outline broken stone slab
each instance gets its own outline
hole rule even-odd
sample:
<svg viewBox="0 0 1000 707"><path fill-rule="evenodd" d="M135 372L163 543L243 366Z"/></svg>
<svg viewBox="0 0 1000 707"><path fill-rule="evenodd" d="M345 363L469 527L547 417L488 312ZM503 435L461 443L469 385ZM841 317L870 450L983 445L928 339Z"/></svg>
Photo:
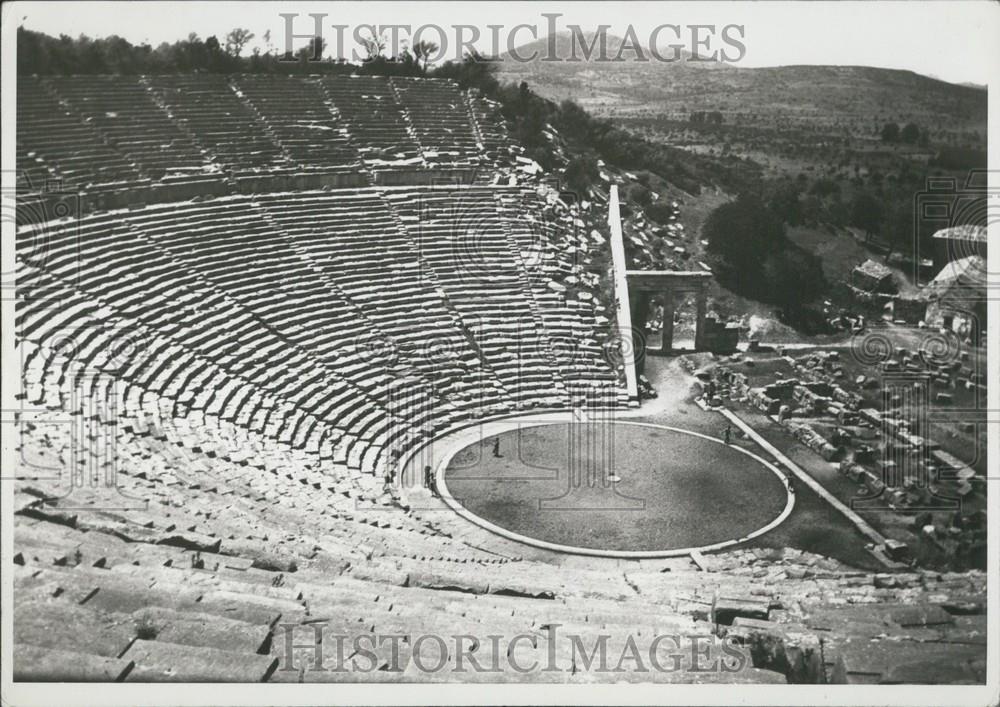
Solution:
<svg viewBox="0 0 1000 707"><path fill-rule="evenodd" d="M726 634L741 641L750 652L754 666L777 671L785 675L794 683L822 683L825 679L821 643L818 637L799 623L777 623L763 620L736 617Z"/></svg>
<svg viewBox="0 0 1000 707"><path fill-rule="evenodd" d="M23 516L67 526L71 528L77 528L79 517L77 513L48 505L44 503L25 506L17 513Z"/></svg>
<svg viewBox="0 0 1000 707"><path fill-rule="evenodd" d="M458 576L445 574L437 572L410 572L409 577L409 586L423 587L430 589L465 592L480 594L488 593L489 585L466 575Z"/></svg>
<svg viewBox="0 0 1000 707"><path fill-rule="evenodd" d="M177 547L187 550L199 552L218 553L221 546L221 538L211 536L191 531L180 532L174 531L173 532L162 534L156 542L156 544Z"/></svg>
<svg viewBox="0 0 1000 707"><path fill-rule="evenodd" d="M278 658L274 656L241 653L202 647L139 639L134 642L124 657L134 663L133 669L126 677L126 681L133 682L262 682L267 680L278 666Z"/></svg>
<svg viewBox="0 0 1000 707"><path fill-rule="evenodd" d="M734 619L738 617L767 620L770 608L770 602L746 598L716 597L712 604L711 615L713 623L725 625L731 625Z"/></svg>
<svg viewBox="0 0 1000 707"><path fill-rule="evenodd" d="M523 581L512 580L514 581L491 581L488 588L488 593L504 596L511 596L538 599L553 600L556 596L551 587Z"/></svg>
<svg viewBox="0 0 1000 707"><path fill-rule="evenodd" d="M94 655L89 653L49 648L31 645L19 644L13 649L13 678L15 682L119 682L123 680L134 665L131 660Z"/></svg>
<svg viewBox="0 0 1000 707"><path fill-rule="evenodd" d="M231 540L226 540L216 552L235 557L251 560L253 567L270 571L281 572L295 572L299 568L295 558L262 549L259 545L247 541Z"/></svg>

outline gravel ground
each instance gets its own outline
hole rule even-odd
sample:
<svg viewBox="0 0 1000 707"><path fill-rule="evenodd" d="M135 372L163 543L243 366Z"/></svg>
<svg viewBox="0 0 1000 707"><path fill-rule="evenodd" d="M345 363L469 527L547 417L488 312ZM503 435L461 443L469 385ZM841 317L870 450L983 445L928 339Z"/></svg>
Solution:
<svg viewBox="0 0 1000 707"><path fill-rule="evenodd" d="M613 469L621 479L613 488L607 484L600 454L592 446L573 456L580 461L582 484L572 484L568 470L569 425L528 428L499 435L501 457L493 457L493 438L486 439L456 455L446 475L449 491L472 512L509 530L550 542L592 548L623 550L665 550L706 545L741 537L767 524L783 510L787 498L781 481L768 469L749 456L719 442L669 430L618 423L613 424ZM596 483L588 485L588 470L595 470Z"/></svg>

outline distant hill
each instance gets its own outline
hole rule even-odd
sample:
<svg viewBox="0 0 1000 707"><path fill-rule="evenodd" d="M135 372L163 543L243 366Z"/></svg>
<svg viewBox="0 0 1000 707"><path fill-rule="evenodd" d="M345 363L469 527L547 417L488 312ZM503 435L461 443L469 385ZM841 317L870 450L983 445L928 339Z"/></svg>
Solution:
<svg viewBox="0 0 1000 707"><path fill-rule="evenodd" d="M538 93L553 100L573 99L594 113L623 118L656 117L684 120L695 111L721 111L728 124L737 123L838 127L854 134L871 135L875 126L890 121L904 123L912 121L930 129L953 132L978 131L985 136L987 113L986 89L950 83L908 71L858 66L823 66L801 65L766 68L746 68L720 62L664 61L635 61L632 51L623 52L624 61L555 62L543 61L550 39L544 38L516 49L522 57L537 51L540 56L532 62L519 62L506 55L498 67L503 80L526 81ZM556 35L556 56L564 58L571 56L570 32ZM607 43L610 56L615 55L623 40L608 34ZM588 43L594 38L592 34L585 36ZM668 48L660 52L670 57Z"/></svg>

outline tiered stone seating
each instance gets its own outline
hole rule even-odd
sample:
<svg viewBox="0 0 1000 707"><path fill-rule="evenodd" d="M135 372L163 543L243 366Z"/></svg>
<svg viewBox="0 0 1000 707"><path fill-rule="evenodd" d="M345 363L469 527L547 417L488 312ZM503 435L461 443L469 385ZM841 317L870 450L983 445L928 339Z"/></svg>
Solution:
<svg viewBox="0 0 1000 707"><path fill-rule="evenodd" d="M556 362L574 398L586 397L609 406L627 403L622 384L622 362L616 361L608 342L612 342L611 317L602 300L602 294L607 288L595 271L594 257L603 243L603 236L588 229L575 206L570 210L553 196L546 200L533 190L495 190L499 206L509 227L509 239L516 254L527 290L545 330L549 333Z"/></svg>
<svg viewBox="0 0 1000 707"><path fill-rule="evenodd" d="M159 428L134 420L118 467L121 490L150 500L143 510L82 512L41 502L55 489L39 481L19 485L15 500L14 621L15 679L276 681L463 681L652 682L833 683L982 682L985 674L985 574L868 574L820 557L789 550L738 551L701 559L701 569L687 558L627 564L593 560L579 566L494 557L414 525L404 511L381 511L382 518L367 521L356 507L346 509L320 484L282 482L283 474L302 474L302 465L275 447L242 457L238 430L197 423L185 428ZM430 673L419 666L438 663L425 653L419 665L412 657L422 634L475 636L481 644L471 652L480 664L490 665L494 647L486 637L528 635L542 652L524 650L525 667L551 650L559 670L519 673L507 668L506 642L499 645L502 671L481 674L457 667L456 647L446 645L445 667ZM679 659L675 670L600 672L583 667L573 653L570 634L590 645L604 634L612 665L631 640L644 658L657 636L669 636L662 666ZM747 658L738 672L691 672L695 643L710 651L706 664L723 656L714 637L726 635ZM346 672L312 670L317 630L333 647L332 634L347 636ZM361 661L354 639L402 633L398 646L373 646L374 658ZM25 446L50 446L58 455L60 440L31 429L22 439ZM419 537L420 555L406 556L397 537ZM324 667L336 667L336 650L325 650ZM307 502L308 496L324 494L330 505ZM283 492L268 493L268 476ZM437 554L464 558L447 562Z"/></svg>
<svg viewBox="0 0 1000 707"><path fill-rule="evenodd" d="M581 386L572 402L581 404L588 386L612 386L604 404L620 403L612 370L560 353L545 328L575 315L551 302L542 318L507 230L514 211L502 217L492 188L470 190L459 199L461 218L449 211L450 192L366 189L224 198L176 207L163 206L112 212L45 228L51 245L44 264L22 263L23 306L18 317L21 338L42 352L30 396L38 401L65 377L48 351L54 335L85 343L84 369L109 372L136 389L138 405L145 390L172 400L176 412L204 411L379 476L415 442L455 424L523 409L564 407L570 402L562 376ZM474 256L484 262L464 262L463 245L450 233L471 218L477 231ZM122 335L142 341L137 360L112 360L106 350ZM60 300L28 296L41 291L55 292ZM37 229L23 228L19 239L26 244ZM416 224L412 210L418 206L426 211ZM52 312L57 302L73 304Z"/></svg>
<svg viewBox="0 0 1000 707"><path fill-rule="evenodd" d="M505 224L500 216L491 190L395 190L386 192L386 197L408 229L422 261L426 263L456 309L485 359L516 398L519 407L560 407L568 402L563 382L553 370L548 354L551 349L543 328L532 310L505 232Z"/></svg>
<svg viewBox="0 0 1000 707"><path fill-rule="evenodd" d="M422 148L425 159L430 163L459 161L477 158L483 152L473 126L466 97L454 84L432 80L396 77L391 80L401 104L407 111L416 137Z"/></svg>
<svg viewBox="0 0 1000 707"><path fill-rule="evenodd" d="M215 75L182 75L178 76L150 76L146 80L156 99L202 149L206 150L210 157L225 169L235 172L258 170L272 171L292 166L291 159L282 150L247 104L233 90L226 77Z"/></svg>
<svg viewBox="0 0 1000 707"><path fill-rule="evenodd" d="M481 166L474 179L490 184L494 167L508 162L512 149L495 108L446 81L434 79L392 80L382 77L330 76L205 75L159 76L19 77L17 157L22 187L37 191L53 180L93 196L84 200L85 211L138 203L184 200L196 195L370 183L401 183L391 174L402 171L404 184L416 169L430 176L429 168L469 170Z"/></svg>
<svg viewBox="0 0 1000 707"><path fill-rule="evenodd" d="M263 197L258 202L330 282L340 288L374 326L366 331L355 331L355 340L390 354L384 364L393 367L410 363L435 385L445 404L436 414L446 416L453 410L472 416L511 411L510 399L490 367L470 344L467 329L436 286L434 274L421 264L420 254L379 195L370 190ZM391 360L398 353L400 361Z"/></svg>
<svg viewBox="0 0 1000 707"><path fill-rule="evenodd" d="M134 161L143 174L155 180L168 176L189 175L211 171L212 167L194 142L153 98L147 86L136 77L108 76L50 77L44 81L54 95L59 96L69 108L98 130L111 145Z"/></svg>
<svg viewBox="0 0 1000 707"><path fill-rule="evenodd" d="M318 79L313 77L301 79L268 75L243 75L233 79L235 88L249 103L283 149L303 170L326 172L358 171L359 155L349 140L347 128L343 121L338 121Z"/></svg>
<svg viewBox="0 0 1000 707"><path fill-rule="evenodd" d="M140 175L134 164L122 153L109 144L96 126L88 123L51 94L37 77L19 76L17 110L17 148L19 169L25 169L34 182L33 188L44 186L44 180L60 181L64 188L84 188L99 183L136 183L140 181Z"/></svg>
<svg viewBox="0 0 1000 707"><path fill-rule="evenodd" d="M86 351L78 351L60 365L78 366L89 372L107 371L144 389L167 395L185 408L214 411L257 430L318 450L336 440L333 424L352 428L351 435L366 434L380 417L361 403L364 398L339 375L319 370L309 354L281 337L258 314L242 308L233 293L218 286L155 240L157 226L170 232L170 221L158 223L155 209L137 221L149 231L140 231L120 214L103 215L81 224L83 239L77 240L75 225L70 225L62 239L54 232L51 269L25 269L19 276L26 295L18 317L19 336L44 348L61 338ZM120 337L139 342L123 353L124 360L109 362L96 357L110 358ZM34 286L50 292L49 299L29 296ZM281 351L282 363L276 367L268 354ZM44 372L62 378L62 370Z"/></svg>
<svg viewBox="0 0 1000 707"><path fill-rule="evenodd" d="M408 119L402 106L397 102L393 87L388 78L364 76L360 77L324 77L321 81L326 92L341 119L347 124L348 130L368 164L381 166L385 164L418 164L422 162L418 143L408 124Z"/></svg>
<svg viewBox="0 0 1000 707"><path fill-rule="evenodd" d="M496 556L442 535L398 507L377 504L364 476L352 479L310 462L306 455L205 415L179 420L141 415L120 420L116 488L66 487L66 481L24 481L15 487L14 591L15 673L20 679L291 681L467 681L450 647L445 669L430 674L413 663L414 641L422 634L478 636L483 644L473 654L489 665L492 636L533 635L547 653L551 639L562 671L521 674L508 670L479 677L485 680L803 682L982 682L985 668L985 573L870 574L796 550L748 550L702 558L620 563L590 559L579 565ZM727 635L746 651L748 665L736 673L691 673L687 662L671 672L598 673L575 666L570 644L558 639L572 634L589 641L608 635L612 662L630 639L644 652L658 635L680 636L679 653L689 660L693 640L707 646L715 635ZM326 673L309 670L313 653L308 647L317 630L354 637L404 633L397 654L378 649L376 673ZM68 428L26 424L18 440L21 463L67 456ZM147 503L123 509L117 501L125 497ZM99 502L82 511L91 496Z"/></svg>
<svg viewBox="0 0 1000 707"><path fill-rule="evenodd" d="M466 97L473 116L472 126L475 131L488 159L505 163L515 151L515 147L510 139L505 122L500 112L500 104L470 92Z"/></svg>

